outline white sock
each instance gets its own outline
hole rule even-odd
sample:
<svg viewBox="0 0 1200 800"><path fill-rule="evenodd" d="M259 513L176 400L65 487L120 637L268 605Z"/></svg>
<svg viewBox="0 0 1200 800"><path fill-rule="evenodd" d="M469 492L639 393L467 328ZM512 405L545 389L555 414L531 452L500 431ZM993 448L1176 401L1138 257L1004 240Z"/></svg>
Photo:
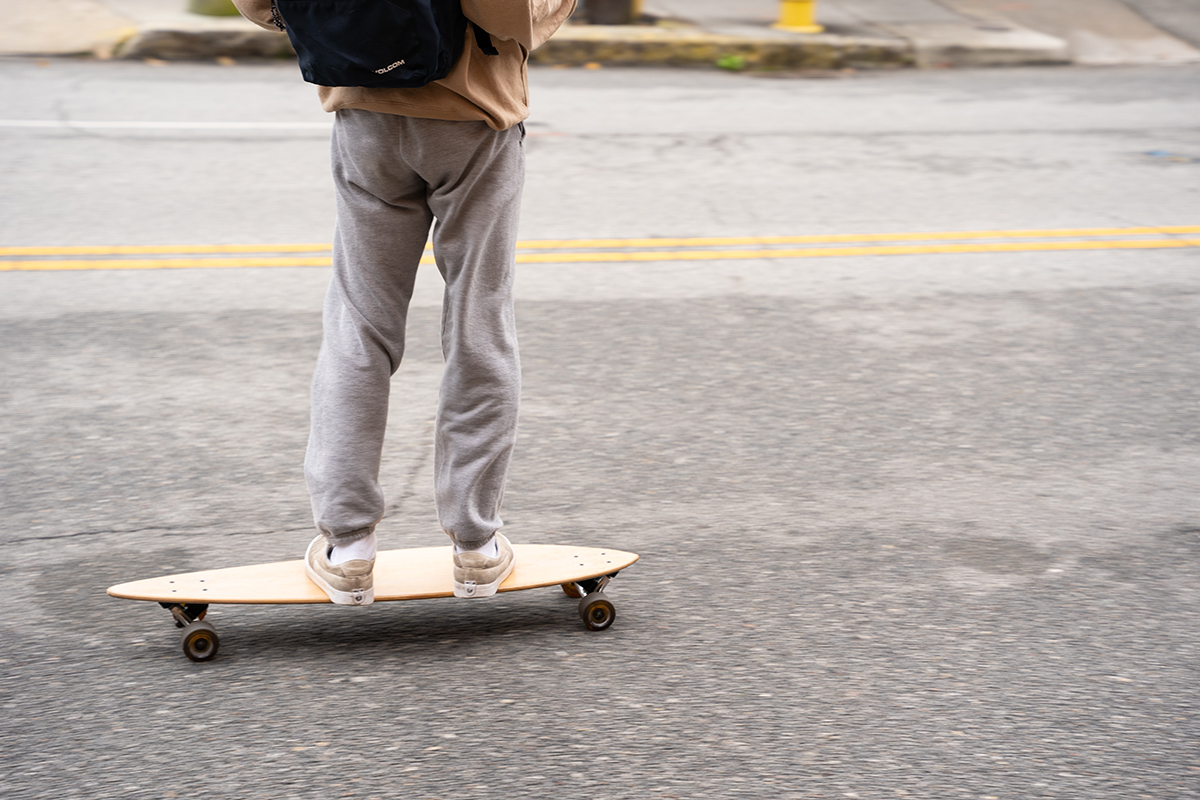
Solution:
<svg viewBox="0 0 1200 800"><path fill-rule="evenodd" d="M484 544L476 548L466 548L456 544L454 549L456 553L473 552L479 553L488 558L495 558L499 556L499 548L495 535Z"/></svg>
<svg viewBox="0 0 1200 800"><path fill-rule="evenodd" d="M373 530L368 536L346 545L333 546L328 558L330 564L335 566L355 559L370 560L375 558L377 550L377 537Z"/></svg>

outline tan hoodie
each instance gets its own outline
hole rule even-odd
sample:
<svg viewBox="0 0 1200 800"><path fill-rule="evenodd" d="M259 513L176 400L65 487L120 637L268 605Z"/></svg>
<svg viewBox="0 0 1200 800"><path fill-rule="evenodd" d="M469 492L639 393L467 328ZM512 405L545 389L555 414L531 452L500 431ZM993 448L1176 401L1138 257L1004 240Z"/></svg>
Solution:
<svg viewBox="0 0 1200 800"><path fill-rule="evenodd" d="M504 130L525 119L529 111L526 65L529 53L548 39L574 11L577 0L460 0L466 17L491 35L499 56L486 56L474 46L474 33L468 28L463 55L445 78L423 87L387 89L351 87L318 87L318 94L324 110L331 112L344 108L355 108L412 117L460 121L481 120L496 130ZM270 0L232 0L247 19L268 30L278 31L272 20Z"/></svg>

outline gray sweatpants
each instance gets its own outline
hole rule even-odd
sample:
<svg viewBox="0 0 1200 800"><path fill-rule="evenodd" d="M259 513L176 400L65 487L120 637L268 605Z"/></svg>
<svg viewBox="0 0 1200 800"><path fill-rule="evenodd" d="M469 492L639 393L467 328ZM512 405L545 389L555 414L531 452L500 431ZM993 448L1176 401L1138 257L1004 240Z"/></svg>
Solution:
<svg viewBox="0 0 1200 800"><path fill-rule="evenodd" d="M338 201L332 276L323 311L323 339L312 385L310 438L304 466L317 527L334 546L366 537L384 515L384 501L379 474L391 379L403 357L406 318L419 262L432 224L434 256L446 284L442 320L442 346L445 362L435 428L435 498L440 525L457 544L482 545L502 524L499 512L517 424L520 374L512 295L516 235L524 174L523 125L499 133L483 123L430 120L358 110L337 111L332 143L332 166Z"/></svg>

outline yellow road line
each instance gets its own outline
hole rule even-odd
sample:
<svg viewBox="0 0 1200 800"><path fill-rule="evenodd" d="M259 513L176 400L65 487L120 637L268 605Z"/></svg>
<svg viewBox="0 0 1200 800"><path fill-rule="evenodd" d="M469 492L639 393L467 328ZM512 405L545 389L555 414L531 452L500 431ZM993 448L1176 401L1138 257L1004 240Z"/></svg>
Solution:
<svg viewBox="0 0 1200 800"><path fill-rule="evenodd" d="M1103 228L905 233L855 234L829 234L794 236L754 237L718 237L546 240L518 242L519 249L584 249L607 248L693 247L802 244L824 244L933 241L991 239L1060 238L1133 236L1191 234L1200 233L1200 226L1167 226L1163 227Z"/></svg>
<svg viewBox="0 0 1200 800"><path fill-rule="evenodd" d="M0 247L0 256L56 256L79 255L131 255L186 254L255 253L329 252L332 246L326 242L312 244L281 244L273 245L261 244L239 245L181 245L173 246L151 245L85 246L35 247Z"/></svg>
<svg viewBox="0 0 1200 800"><path fill-rule="evenodd" d="M1133 240L1100 240L902 245L779 249L594 252L547 253L523 253L516 256L517 263L540 263L544 264L650 262L732 260L763 260L838 257L1035 252L1058 251L1176 249L1200 247L1200 239L1137 239ZM274 257L268 258L152 259L62 260L0 261L0 271L29 271L280 267L328 266L331 260L326 257ZM421 263L433 263L432 256L424 256Z"/></svg>
<svg viewBox="0 0 1200 800"><path fill-rule="evenodd" d="M653 251L523 254L517 256L517 263L594 263L780 259L898 255L1031 252L1046 251L1174 249L1200 247L1200 240L1161 240L1078 241L920 245L865 246L847 247L783 249L729 250Z"/></svg>
<svg viewBox="0 0 1200 800"><path fill-rule="evenodd" d="M198 259L129 259L0 261L0 271L59 271L82 270L142 270L196 268L298 267L330 266L330 257L277 257L273 258L220 258ZM423 258L422 262L432 262L432 258Z"/></svg>
<svg viewBox="0 0 1200 800"><path fill-rule="evenodd" d="M820 234L797 236L569 239L520 241L517 245L522 250L568 249L706 247L728 247L800 244L835 244L1003 239L1058 238L1183 235L1200 233L1200 226L1160 226L1155 227L1103 228L1072 228L1062 229L856 234ZM58 247L0 247L0 256L143 255L330 252L330 243L305 244L185 245L70 246Z"/></svg>

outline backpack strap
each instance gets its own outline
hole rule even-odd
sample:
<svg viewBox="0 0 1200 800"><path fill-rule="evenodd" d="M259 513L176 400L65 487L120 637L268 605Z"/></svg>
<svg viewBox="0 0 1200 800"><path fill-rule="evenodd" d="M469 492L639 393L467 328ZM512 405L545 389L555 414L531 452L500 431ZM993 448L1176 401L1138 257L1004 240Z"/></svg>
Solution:
<svg viewBox="0 0 1200 800"><path fill-rule="evenodd" d="M498 56L499 52L492 42L490 34L471 21L471 25L475 33L476 42L481 51L486 55L491 56Z"/></svg>
<svg viewBox="0 0 1200 800"><path fill-rule="evenodd" d="M271 0L270 9L273 24L282 32L286 32L286 27L276 3L276 0Z"/></svg>

